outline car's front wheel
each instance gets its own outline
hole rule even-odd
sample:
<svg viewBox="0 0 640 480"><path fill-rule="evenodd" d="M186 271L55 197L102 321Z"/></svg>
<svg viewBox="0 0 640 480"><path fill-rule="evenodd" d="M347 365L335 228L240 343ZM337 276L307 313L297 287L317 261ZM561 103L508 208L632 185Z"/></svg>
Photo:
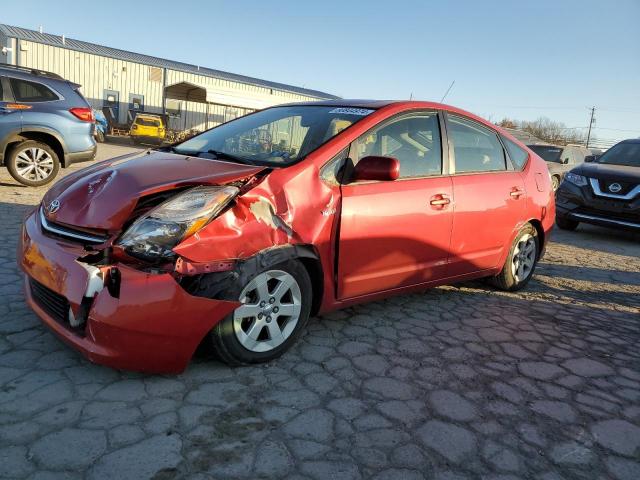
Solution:
<svg viewBox="0 0 640 480"><path fill-rule="evenodd" d="M285 263L267 268L257 273L232 295L243 304L214 328L211 334L214 345L220 358L228 364L249 364L269 361L282 355L297 339L307 323L310 314L312 298L312 285L307 271L300 262L292 260Z"/></svg>
<svg viewBox="0 0 640 480"><path fill-rule="evenodd" d="M556 175L554 175L551 177L552 185L552 189L554 192L557 191L560 185L561 181L560 182L560 177Z"/></svg>
<svg viewBox="0 0 640 480"><path fill-rule="evenodd" d="M9 153L6 163L7 168L12 177L18 182L28 186L40 186L50 183L56 176L60 167L58 156L50 146L41 142L32 140L28 140L20 143L13 147Z"/></svg>
<svg viewBox="0 0 640 480"><path fill-rule="evenodd" d="M510 291L520 290L528 283L533 275L537 264L539 253L539 241L536 229L530 224L526 224L517 234L511 247L506 261L500 273L491 279L492 283L501 290Z"/></svg>

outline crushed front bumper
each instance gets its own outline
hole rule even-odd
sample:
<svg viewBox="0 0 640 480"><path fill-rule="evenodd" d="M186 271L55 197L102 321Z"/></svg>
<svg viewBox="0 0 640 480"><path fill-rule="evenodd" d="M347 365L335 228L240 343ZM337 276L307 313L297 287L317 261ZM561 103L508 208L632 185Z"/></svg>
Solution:
<svg viewBox="0 0 640 480"><path fill-rule="evenodd" d="M193 296L184 291L170 274L144 272L122 264L111 265L119 271L119 294L115 297L106 287L89 297L84 294L95 291L95 285L90 288L90 273L78 259L87 254L82 245L44 235L36 214L31 214L25 222L18 248L18 262L25 275L25 294L27 303L42 320L51 329L65 342L79 351L92 362L120 369L159 373L178 373L185 369L197 346L208 332L238 306L237 302L214 300ZM64 309L68 307L72 313L72 318L86 318L85 322L74 329L64 315Z"/></svg>

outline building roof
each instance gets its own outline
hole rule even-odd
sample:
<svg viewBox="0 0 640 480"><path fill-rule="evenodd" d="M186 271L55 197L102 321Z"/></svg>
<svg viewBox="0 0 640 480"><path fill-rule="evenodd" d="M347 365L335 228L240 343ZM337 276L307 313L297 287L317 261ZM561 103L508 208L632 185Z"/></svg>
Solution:
<svg viewBox="0 0 640 480"><path fill-rule="evenodd" d="M335 99L340 97L323 92L255 78L161 58L113 48L65 37L64 42L62 36L54 35L14 26L4 24L0 24L0 32L9 37L68 49L117 59L131 62L180 71L231 81L273 89L325 99Z"/></svg>

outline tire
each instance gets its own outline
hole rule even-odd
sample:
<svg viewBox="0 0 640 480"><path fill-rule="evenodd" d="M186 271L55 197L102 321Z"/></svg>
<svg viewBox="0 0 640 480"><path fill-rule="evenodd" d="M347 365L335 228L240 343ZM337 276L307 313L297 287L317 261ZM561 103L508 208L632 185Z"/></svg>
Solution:
<svg viewBox="0 0 640 480"><path fill-rule="evenodd" d="M294 344L308 322L312 301L312 285L308 273L302 264L294 259L281 264L265 268L255 274L241 287L235 287L233 292L226 292L230 297L242 300L247 305L237 309L214 327L210 335L217 353L221 360L230 365L237 365L267 362L279 357ZM267 280L266 289L260 294L255 286L265 281ZM282 312L284 305L293 315L284 315ZM279 288L287 288L282 295L278 298Z"/></svg>
<svg viewBox="0 0 640 480"><path fill-rule="evenodd" d="M576 230L580 222L570 219L556 216L556 225L562 230L572 231Z"/></svg>
<svg viewBox="0 0 640 480"><path fill-rule="evenodd" d="M48 184L56 177L60 168L60 163L57 155L53 149L48 145L38 141L28 140L20 143L12 148L6 160L6 165L9 172L15 180L24 185L36 187Z"/></svg>
<svg viewBox="0 0 640 480"><path fill-rule="evenodd" d="M509 291L516 291L525 287L531 279L536 268L539 256L539 239L536 229L530 224L526 224L517 234L511 247L504 266L498 275L490 279L491 283L500 290ZM522 265L522 269L518 268Z"/></svg>
<svg viewBox="0 0 640 480"><path fill-rule="evenodd" d="M105 139L105 136L103 132L99 130L96 133L96 141L99 143L104 143Z"/></svg>
<svg viewBox="0 0 640 480"><path fill-rule="evenodd" d="M555 175L554 174L551 178L552 185L552 189L555 193L557 191L560 185L561 181L559 176Z"/></svg>

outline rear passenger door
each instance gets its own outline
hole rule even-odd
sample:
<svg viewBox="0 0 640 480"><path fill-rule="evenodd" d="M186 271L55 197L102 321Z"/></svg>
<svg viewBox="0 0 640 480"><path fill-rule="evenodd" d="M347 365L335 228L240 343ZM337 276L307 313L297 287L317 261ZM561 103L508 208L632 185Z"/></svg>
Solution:
<svg viewBox="0 0 640 480"><path fill-rule="evenodd" d="M523 178L508 161L502 144L495 131L467 117L447 114L447 127L453 174L454 213L448 274L454 276L495 268L503 256L505 249L510 249L510 242L514 232L518 228L525 210L526 196Z"/></svg>

